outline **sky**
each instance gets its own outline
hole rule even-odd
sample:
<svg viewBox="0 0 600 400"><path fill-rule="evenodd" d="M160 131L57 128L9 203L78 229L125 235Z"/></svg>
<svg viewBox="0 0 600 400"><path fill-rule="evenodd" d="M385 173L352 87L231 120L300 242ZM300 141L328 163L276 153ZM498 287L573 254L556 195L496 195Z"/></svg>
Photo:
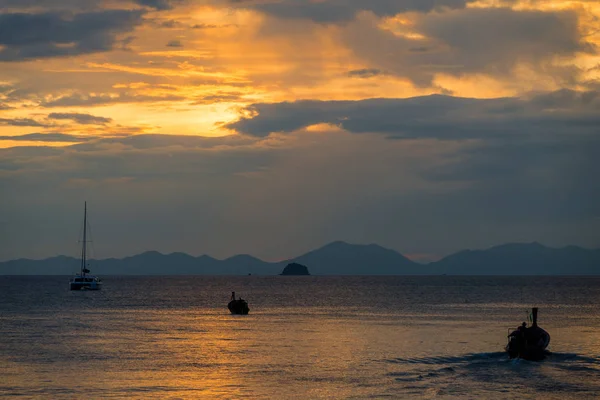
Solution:
<svg viewBox="0 0 600 400"><path fill-rule="evenodd" d="M87 0L0 0L0 260L78 254L83 205L86 200L96 258L121 257L152 250L224 257L245 253L270 261L291 258L335 240L386 246L422 262L464 249L484 248L507 242L540 242L550 246L600 247L600 3L590 0Z"/></svg>

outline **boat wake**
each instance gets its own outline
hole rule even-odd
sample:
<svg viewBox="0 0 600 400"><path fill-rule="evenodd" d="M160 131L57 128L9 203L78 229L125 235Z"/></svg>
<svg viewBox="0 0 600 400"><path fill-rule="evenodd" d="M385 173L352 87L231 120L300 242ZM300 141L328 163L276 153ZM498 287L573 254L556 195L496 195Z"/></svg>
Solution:
<svg viewBox="0 0 600 400"><path fill-rule="evenodd" d="M437 396L457 397L474 396L481 398L493 397L499 393L515 393L534 397L542 395L546 398L593 398L600 390L600 358L570 353L550 353L544 361L538 362L521 359L510 359L505 352L494 352L490 353L476 353L453 356L448 356L413 358L397 358L384 360L391 365L388 375L402 388L407 389L402 394L433 393Z"/></svg>
<svg viewBox="0 0 600 400"><path fill-rule="evenodd" d="M495 352L491 353L476 353L458 356L422 357L424 358L400 358L388 360L388 362L396 363L417 364L437 364L458 363L473 362L471 361L497 359L495 360L507 359L505 352Z"/></svg>

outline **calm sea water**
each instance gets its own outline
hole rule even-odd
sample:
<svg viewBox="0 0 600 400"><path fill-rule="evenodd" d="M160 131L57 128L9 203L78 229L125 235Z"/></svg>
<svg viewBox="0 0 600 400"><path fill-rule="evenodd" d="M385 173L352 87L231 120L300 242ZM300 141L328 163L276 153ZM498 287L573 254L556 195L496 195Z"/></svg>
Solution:
<svg viewBox="0 0 600 400"><path fill-rule="evenodd" d="M0 396L28 398L250 398L254 399L383 398L514 398L575 399L600 398L600 278L564 277L263 277L105 277L102 292L69 292L67 277L0 277ZM552 335L550 350L554 353L544 362L509 360L503 351L508 330L525 320L530 306L540 306L540 324ZM233 290L249 301L251 310L248 316L231 316L225 307Z"/></svg>

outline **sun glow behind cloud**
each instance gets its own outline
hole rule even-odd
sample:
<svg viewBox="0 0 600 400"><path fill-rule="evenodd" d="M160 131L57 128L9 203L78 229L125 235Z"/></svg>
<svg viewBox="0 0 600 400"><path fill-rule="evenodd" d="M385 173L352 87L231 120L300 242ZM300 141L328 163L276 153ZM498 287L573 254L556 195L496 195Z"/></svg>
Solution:
<svg viewBox="0 0 600 400"><path fill-rule="evenodd" d="M379 17L368 11L357 11L356 18L340 24L314 22L308 18L280 19L262 9L208 1L174 3L175 7L163 10L146 9L143 21L129 32L116 34L117 43L110 52L84 54L73 57L3 63L1 68L13 91L4 92L2 113L9 118L24 118L51 110L67 111L75 107L108 116L115 120L115 133L121 126L148 132L216 136L230 133L219 128L222 124L236 119L240 108L256 102L292 101L305 98L327 100L358 100L377 97L405 97L441 93L480 98L515 96L531 91L557 90L568 84L575 89L584 89L586 84L598 79L600 58L595 52L574 52L544 60L544 70L527 62L518 62L511 66L509 74L497 74L490 70L456 72L464 67L460 63L443 61L440 56L451 49L422 29L429 16L463 13L440 9L425 13L414 11ZM467 9L510 9L516 12L574 12L577 16L578 28L590 47L600 44L598 22L600 7L593 2L579 1L482 1L466 3ZM396 44L390 36L387 44L379 42L380 50L369 50L371 59L353 38L356 29L389 32L400 39ZM403 58L393 52L405 52L406 68L388 70L385 66ZM2 126L0 132L8 136L31 131ZM421 71L431 70L431 78L417 77L414 62L418 62ZM104 2L106 9L122 9L122 2ZM86 132L73 125L64 132ZM41 5L25 12L45 12ZM27 76L34 76L34 80L28 85ZM75 42L58 45L74 47ZM181 47L168 47L171 41Z"/></svg>
<svg viewBox="0 0 600 400"><path fill-rule="evenodd" d="M0 176L17 194L43 170L60 178L55 187L68 183L108 193L135 187L145 194L158 190L157 199L172 199L165 188L187 196L232 223L245 225L238 232L252 232L257 223L248 214L259 208L267 220L272 210L279 220L263 223L277 232L280 220L294 214L303 221L317 214L326 222L311 225L339 240L331 226L346 224L342 216L363 212L366 219L358 229L342 229L360 240L363 226L380 226L387 218L369 212L367 205L394 214L398 203L425 208L441 222L445 217L435 196L464 189L453 198L458 209L486 209L476 201L501 198L505 191L526 191L525 201L557 199L558 185L596 200L581 177L595 166L587 154L568 155L597 147L593 134L584 127L593 126L600 82L600 5L594 1L462 0L427 2L412 0L367 2L355 0L244 2L217 0L160 2L160 7L143 6L141 2L86 0L19 1L1 0L0 23L10 34L0 34L0 148L4 148ZM590 228L581 221L554 221L554 228L569 226L582 238ZM449 249L414 246L413 253L443 253ZM282 243L265 248L265 257L279 258L290 254L275 254ZM586 204L582 211L571 218L586 218L595 208ZM271 193L285 193L284 205L272 203ZM378 241L390 244L403 235L396 232ZM58 30L40 31L41 22L54 23ZM192 191L198 175L203 179L202 191ZM81 161L84 156L94 160L96 170ZM556 170L544 154L556 154ZM353 186L372 188L368 197ZM422 230L420 221L413 221L414 232ZM38 182L35 192L44 192L45 185ZM252 245L259 246L264 240L257 235ZM22 33L23 19L27 24L28 36ZM361 161L356 168L344 159ZM238 244L249 239L240 234Z"/></svg>

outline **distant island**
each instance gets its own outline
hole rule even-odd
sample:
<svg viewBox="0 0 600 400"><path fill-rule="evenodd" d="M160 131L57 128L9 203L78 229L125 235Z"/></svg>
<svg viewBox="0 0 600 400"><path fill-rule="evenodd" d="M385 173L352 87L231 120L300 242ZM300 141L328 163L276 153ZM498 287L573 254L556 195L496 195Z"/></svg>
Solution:
<svg viewBox="0 0 600 400"><path fill-rule="evenodd" d="M600 275L600 249L587 249L576 246L553 248L537 243L510 243L482 250L464 250L427 264L418 263L393 250L375 244L363 245L336 241L302 255L279 262L267 262L248 255L238 255L222 260L205 255L196 257L183 253L164 254L152 251L120 259L111 258L90 261L91 268L99 275L191 275L280 275L288 263L294 263L310 266L310 275L501 275ZM58 256L40 260L22 259L0 262L0 275L70 275L79 269L79 258Z"/></svg>
<svg viewBox="0 0 600 400"><path fill-rule="evenodd" d="M303 276L310 275L310 274L307 267L301 264L295 263L290 263L285 267L280 275L305 275Z"/></svg>

